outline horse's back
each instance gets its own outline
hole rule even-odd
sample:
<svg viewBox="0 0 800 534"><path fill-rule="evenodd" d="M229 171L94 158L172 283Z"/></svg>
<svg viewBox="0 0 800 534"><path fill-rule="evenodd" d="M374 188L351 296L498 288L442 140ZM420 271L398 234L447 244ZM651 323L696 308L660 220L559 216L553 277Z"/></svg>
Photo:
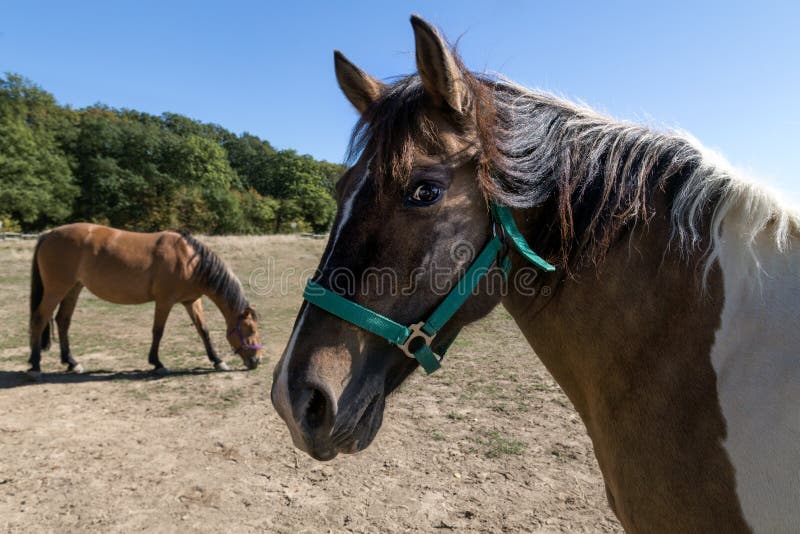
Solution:
<svg viewBox="0 0 800 534"><path fill-rule="evenodd" d="M732 225L722 235L728 245L722 247L719 263L723 274L725 304L711 357L717 376L718 395L728 431L724 444L736 472L737 491L747 522L758 532L792 532L800 525L800 375L800 239L791 236L786 250L778 250L772 236L765 232L758 236L751 251L736 250L736 227Z"/></svg>
<svg viewBox="0 0 800 534"><path fill-rule="evenodd" d="M122 304L136 304L154 300L153 287L154 280L158 275L175 269L175 264L179 261L176 244L180 239L180 235L174 232L143 233L126 231L89 223L75 223L56 228L46 235L40 247L39 258L40 268L49 273L59 286L81 283L101 299Z"/></svg>
<svg viewBox="0 0 800 534"><path fill-rule="evenodd" d="M56 227L45 234L46 239L50 244L59 241L63 244L69 243L80 248L91 248L96 250L113 242L119 242L127 246L134 244L140 247L147 247L165 239L176 240L180 238L180 233L169 231L155 232L151 233L128 231L93 223L79 222Z"/></svg>

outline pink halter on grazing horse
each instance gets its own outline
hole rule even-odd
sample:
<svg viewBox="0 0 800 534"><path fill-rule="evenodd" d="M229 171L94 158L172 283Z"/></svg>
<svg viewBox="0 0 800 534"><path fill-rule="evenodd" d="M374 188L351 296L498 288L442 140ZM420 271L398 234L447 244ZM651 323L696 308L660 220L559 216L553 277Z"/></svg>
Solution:
<svg viewBox="0 0 800 534"><path fill-rule="evenodd" d="M592 440L610 504L626 530L633 532L789 532L800 523L800 218L755 184L747 183L685 136L615 121L563 100L468 71L433 26L416 16L412 18L418 73L386 85L335 53L336 76L345 95L361 114L352 143L354 164L337 184L339 209L329 241L276 371L271 398L297 446L321 461L367 448L380 428L386 397L419 365L431 372L458 331L502 303L578 411ZM416 291L403 293L374 290L365 274L391 271L397 287L414 287ZM435 266L450 269L449 292L432 283L420 283ZM449 253L462 243L481 253L468 257Z"/></svg>

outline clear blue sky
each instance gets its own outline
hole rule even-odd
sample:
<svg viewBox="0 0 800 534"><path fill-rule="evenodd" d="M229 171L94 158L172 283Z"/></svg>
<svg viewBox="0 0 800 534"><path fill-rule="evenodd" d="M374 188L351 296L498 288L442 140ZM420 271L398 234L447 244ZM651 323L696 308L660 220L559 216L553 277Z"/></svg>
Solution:
<svg viewBox="0 0 800 534"><path fill-rule="evenodd" d="M335 85L331 50L338 48L373 75L385 78L414 70L413 39L407 16L416 11L441 27L452 40L461 36L460 49L469 68L500 72L523 84L544 89L585 102L616 117L688 130L705 144L800 200L800 175L797 164L800 143L800 1L775 2L673 2L411 1L310 2L158 1L49 2L0 0L0 71L20 72L53 93L59 101L79 108L97 102L155 113L170 111L264 137L280 148L291 148L333 161L341 161L355 115Z"/></svg>

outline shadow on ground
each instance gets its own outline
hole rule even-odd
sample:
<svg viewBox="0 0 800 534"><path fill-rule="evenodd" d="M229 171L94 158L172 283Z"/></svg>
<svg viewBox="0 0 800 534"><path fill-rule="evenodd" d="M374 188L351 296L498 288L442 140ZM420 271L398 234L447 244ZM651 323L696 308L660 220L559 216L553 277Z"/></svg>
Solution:
<svg viewBox="0 0 800 534"><path fill-rule="evenodd" d="M38 381L31 378L23 371L0 371L0 390L26 386L34 386L38 385L119 381L140 381L163 380L187 376L197 376L222 372L212 369L204 368L171 370L167 375L157 375L151 370L139 370L118 372L109 370L95 370L79 374L63 372L47 373L42 373ZM247 372L246 368L226 371L230 373Z"/></svg>

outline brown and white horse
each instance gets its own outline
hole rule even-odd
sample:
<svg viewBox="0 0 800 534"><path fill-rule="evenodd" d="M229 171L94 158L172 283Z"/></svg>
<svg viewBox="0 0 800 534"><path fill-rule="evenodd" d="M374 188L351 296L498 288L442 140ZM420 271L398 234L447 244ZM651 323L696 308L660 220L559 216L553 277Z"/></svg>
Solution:
<svg viewBox="0 0 800 534"><path fill-rule="evenodd" d="M759 187L744 181L685 136L615 121L555 97L467 71L434 27L413 16L418 73L388 85L367 75L337 52L334 61L341 90L362 115L352 142L355 162L337 185L339 211L314 282L406 326L422 320L444 299L434 284L413 284L434 266L448 268L453 281L468 263L450 250L465 242L478 251L492 236L489 202L511 207L517 224L532 248L558 267L556 273L535 277L533 291L518 280L527 263L512 250L511 284L499 291L500 277L488 277L433 341L434 348L502 302L578 411L594 444L610 504L626 530L633 532L797 532L800 518L800 218ZM301 307L289 343L275 370L272 399L298 447L321 460L367 448L381 425L385 399L418 365L394 345L307 302ZM414 292L386 294L368 287L364 273L391 271L398 287L416 287Z"/></svg>
<svg viewBox="0 0 800 534"><path fill-rule="evenodd" d="M157 374L168 372L159 359L158 351L165 324L172 307L179 303L184 305L203 342L209 359L217 370L228 370L227 365L220 359L211 343L203 312L201 296L206 295L222 312L228 327L227 339L249 369L256 368L261 359L261 347L258 340L256 312L249 306L238 280L219 257L205 245L187 233L168 232L148 233L129 232L94 224L78 223L59 227L43 235L37 243L33 259L30 304L30 337L31 351L29 377L39 378L41 351L50 347L50 320L57 307L56 322L58 329L62 363L67 365L68 372L80 372L84 369L72 356L69 345L68 332L79 294L84 287L103 300L118 304L138 304L155 301L155 312L149 361Z"/></svg>

